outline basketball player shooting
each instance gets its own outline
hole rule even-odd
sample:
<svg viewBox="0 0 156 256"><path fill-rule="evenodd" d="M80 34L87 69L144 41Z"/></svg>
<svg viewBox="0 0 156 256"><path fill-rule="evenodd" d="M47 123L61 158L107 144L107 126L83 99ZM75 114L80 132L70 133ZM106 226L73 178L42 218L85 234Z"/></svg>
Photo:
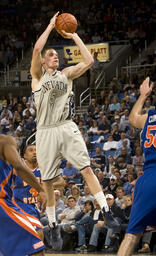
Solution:
<svg viewBox="0 0 156 256"><path fill-rule="evenodd" d="M80 38L77 33L68 33L63 30L60 30L60 34L65 38L73 40L80 50L83 61L73 66L68 67L59 72L57 70L59 66L59 61L57 52L53 49L43 49L47 41L49 35L55 27L56 20L58 16L57 12L50 21L49 25L38 39L34 47L31 65L32 85L32 91L34 95L34 100L37 110L37 126L36 143L37 157L45 191L47 195L47 206L46 210L53 237L57 238L57 228L55 216L55 205L53 184L57 178L61 175L61 171L59 168L60 160L63 158L67 159L72 165L80 171L89 187L96 200L97 200L103 212L108 224L111 226L114 220L111 215L106 200L99 183L90 166L90 160L85 143L77 126L71 119L71 103L70 101L72 93L72 81L80 76L84 73L92 66L94 61L92 56Z"/></svg>

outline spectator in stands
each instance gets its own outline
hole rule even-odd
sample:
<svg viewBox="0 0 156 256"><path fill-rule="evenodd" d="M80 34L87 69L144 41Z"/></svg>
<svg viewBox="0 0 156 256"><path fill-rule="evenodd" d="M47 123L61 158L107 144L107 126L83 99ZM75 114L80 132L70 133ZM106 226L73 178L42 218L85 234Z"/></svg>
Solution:
<svg viewBox="0 0 156 256"><path fill-rule="evenodd" d="M125 109L124 113L121 117L119 125L119 130L123 132L125 132L130 129L129 118L128 120L129 114L129 110L127 109Z"/></svg>
<svg viewBox="0 0 156 256"><path fill-rule="evenodd" d="M95 109L96 105L97 106L96 100L97 99L93 98L92 97L91 102L88 107L87 111L87 115L93 116Z"/></svg>
<svg viewBox="0 0 156 256"><path fill-rule="evenodd" d="M127 148L130 148L130 140L126 137L126 133L122 132L120 136L120 140L118 142L117 148L120 149L124 146L123 144L125 139L127 142Z"/></svg>
<svg viewBox="0 0 156 256"><path fill-rule="evenodd" d="M110 183L110 179L104 176L106 175L100 170L99 169L96 175L103 190L104 192L105 190L109 185Z"/></svg>
<svg viewBox="0 0 156 256"><path fill-rule="evenodd" d="M91 146L88 134L86 132L85 134L85 129L84 128L80 128L80 131L83 138L86 144L87 148L87 149L91 149Z"/></svg>
<svg viewBox="0 0 156 256"><path fill-rule="evenodd" d="M148 113L149 110L152 109L156 109L154 108L156 107L151 105L151 101L150 98L147 98L144 105L143 112Z"/></svg>
<svg viewBox="0 0 156 256"><path fill-rule="evenodd" d="M134 174L128 174L127 179L127 180L123 185L123 190L124 188L125 195L132 195L133 187L132 183L135 179Z"/></svg>
<svg viewBox="0 0 156 256"><path fill-rule="evenodd" d="M122 116L123 115L125 110L126 110L126 106L124 100L122 98L121 100L119 112L119 116Z"/></svg>
<svg viewBox="0 0 156 256"><path fill-rule="evenodd" d="M121 154L120 152L119 157L123 157L125 162L128 164L131 164L132 163L132 159L130 154L127 153L127 148L126 147L122 147L120 150Z"/></svg>
<svg viewBox="0 0 156 256"><path fill-rule="evenodd" d="M102 110L105 115L107 115L109 113L109 109L110 99L107 97L105 100L104 104L102 106ZM101 117L101 119L102 119L102 118Z"/></svg>
<svg viewBox="0 0 156 256"><path fill-rule="evenodd" d="M142 150L142 148L141 147L137 147L135 153L135 155L133 157L133 164L134 166L139 165L143 165L144 163L145 158L144 157Z"/></svg>
<svg viewBox="0 0 156 256"><path fill-rule="evenodd" d="M107 176L109 176L109 178L112 174L111 170L112 172L112 167L115 167L115 160L113 156L111 155L109 155L107 161L108 159L107 163L105 172L106 171L107 172Z"/></svg>
<svg viewBox="0 0 156 256"><path fill-rule="evenodd" d="M87 184L85 184L84 187L82 194L81 201L82 204L87 201L89 200L90 201L94 202L94 198L91 194L90 190Z"/></svg>
<svg viewBox="0 0 156 256"><path fill-rule="evenodd" d="M96 105L95 110L92 117L93 119L98 120L100 116L99 114L100 110L99 111L99 106L97 106Z"/></svg>
<svg viewBox="0 0 156 256"><path fill-rule="evenodd" d="M110 184L109 182L108 188L107 186L105 190L107 194L108 193L109 193L113 195L115 199L116 197L116 192L117 186L118 186L116 182L117 180L116 176L115 175L111 175L110 180Z"/></svg>
<svg viewBox="0 0 156 256"><path fill-rule="evenodd" d="M87 133L87 129L86 125L85 125L83 120L79 120L78 126L79 130L82 128L84 129L85 133L86 135Z"/></svg>
<svg viewBox="0 0 156 256"><path fill-rule="evenodd" d="M84 207L83 209L76 217L75 227L78 233L78 247L76 248L76 252L82 251L87 249L86 243L87 245L86 238L87 236L91 234L95 220L93 219L94 213L94 205L92 201L88 200L84 203Z"/></svg>
<svg viewBox="0 0 156 256"><path fill-rule="evenodd" d="M100 232L107 233L107 235L105 241L105 246L107 246L107 252L110 252L117 251L119 245L118 244L119 237L120 231L120 224L124 218L122 211L115 203L113 194L107 194L106 197L108 205L113 214L113 215L116 220L116 225L112 226L112 228L108 228L104 221L99 218L97 223L95 224L94 225L92 233L89 241L88 252L93 252L97 250L98 240L99 234ZM108 248L111 244L111 241L109 237L109 236L113 235L115 236L112 236L113 244L112 242L112 247Z"/></svg>
<svg viewBox="0 0 156 256"><path fill-rule="evenodd" d="M20 136L20 132L16 130L14 133L14 137L16 141L18 150L20 150L21 147L23 142L23 138L24 137Z"/></svg>
<svg viewBox="0 0 156 256"><path fill-rule="evenodd" d="M132 156L134 154L135 148L134 144L135 144L136 139L138 139L138 138L140 134L139 135L139 130L130 125L130 129L126 132L126 137L130 140L130 144L132 149Z"/></svg>
<svg viewBox="0 0 156 256"><path fill-rule="evenodd" d="M116 176L117 180L116 178L116 182L117 186L121 186L122 187L125 180L121 178L121 174L119 170L117 169L119 168L114 168L114 176Z"/></svg>
<svg viewBox="0 0 156 256"><path fill-rule="evenodd" d="M116 196L115 201L117 205L121 208L121 207L123 204L125 200L124 191L123 187L117 187L116 192Z"/></svg>
<svg viewBox="0 0 156 256"><path fill-rule="evenodd" d="M77 214L81 211L79 206L77 205L76 204L76 199L71 195L69 195L67 201L68 207L63 210L63 212L58 215L58 219L60 222L59 226L66 232L71 231L71 226L75 224L75 218Z"/></svg>
<svg viewBox="0 0 156 256"><path fill-rule="evenodd" d="M115 150L117 150L117 146L118 142L113 140L113 136L114 135L110 134L108 136L108 141L104 143L103 148L104 151Z"/></svg>
<svg viewBox="0 0 156 256"><path fill-rule="evenodd" d="M33 117L31 115L26 123L26 129L30 131L32 133L34 133L36 130L36 122L35 122Z"/></svg>
<svg viewBox="0 0 156 256"><path fill-rule="evenodd" d="M23 113L23 117L25 117L26 113L26 111L29 111L30 115L33 115L31 116L35 117L35 113L36 115L34 108L32 108L29 102L26 102L26 108L24 108Z"/></svg>
<svg viewBox="0 0 156 256"><path fill-rule="evenodd" d="M82 198L80 194L81 194L80 189L78 186L78 184L77 186L76 184L72 186L71 189L71 194L76 200L76 205L81 207L83 203L82 200Z"/></svg>
<svg viewBox="0 0 156 256"><path fill-rule="evenodd" d="M94 169L96 168L100 168L103 172L106 164L106 162L105 157L103 153L102 152L101 148L100 147L96 147L96 154L92 156L94 157L91 158L91 164Z"/></svg>
<svg viewBox="0 0 156 256"><path fill-rule="evenodd" d="M123 234L125 234L125 232L127 228L129 221L130 214L132 205L132 199L131 195L125 195L123 204L121 206L122 212L123 210L124 217L124 221L121 225L121 229Z"/></svg>
<svg viewBox="0 0 156 256"><path fill-rule="evenodd" d="M65 204L64 203L60 198L61 193L60 192L59 190L54 190L55 196L55 202L56 214L56 218L58 221L58 215L62 213L62 212L65 208Z"/></svg>
<svg viewBox="0 0 156 256"><path fill-rule="evenodd" d="M143 234L142 239L142 248L138 250L138 253L150 253L151 251L150 247L150 243L152 238L152 230L150 231L148 231Z"/></svg>
<svg viewBox="0 0 156 256"><path fill-rule="evenodd" d="M93 124L92 125L89 129L88 131L88 135L97 135L98 128L98 124L97 120L93 120Z"/></svg>
<svg viewBox="0 0 156 256"><path fill-rule="evenodd" d="M76 184L77 184L81 183L82 179L82 176L81 175L75 167L73 167L69 161L66 162L66 166L62 171L62 175L65 180L75 181L73 182Z"/></svg>
<svg viewBox="0 0 156 256"><path fill-rule="evenodd" d="M107 117L104 115L102 118L102 122L98 125L98 129L97 134L100 135L108 135L109 131L110 133L110 128L111 128L107 120Z"/></svg>
<svg viewBox="0 0 156 256"><path fill-rule="evenodd" d="M5 134L9 131L9 113L7 113L3 115L3 117L0 122L2 132Z"/></svg>
<svg viewBox="0 0 156 256"><path fill-rule="evenodd" d="M116 166L118 170L119 170L121 174L121 178L122 178L126 175L127 171L127 166L126 162L125 162L123 157L118 157L116 162Z"/></svg>
<svg viewBox="0 0 156 256"><path fill-rule="evenodd" d="M14 131L15 133L14 128L14 127L12 123L10 124L9 125L9 129L7 133L7 135L14 136Z"/></svg>
<svg viewBox="0 0 156 256"><path fill-rule="evenodd" d="M8 106L4 106L0 116L0 120L5 117L6 117L7 114L8 116L8 118L11 119L13 118L13 114L12 113L7 107Z"/></svg>
<svg viewBox="0 0 156 256"><path fill-rule="evenodd" d="M117 96L114 96L110 104L109 105L109 111L112 113L114 113L115 110L119 111L120 107L120 104Z"/></svg>
<svg viewBox="0 0 156 256"><path fill-rule="evenodd" d="M119 127L117 123L115 125L115 122L112 128L111 133L113 136L113 140L115 141L119 141L120 139L120 134L121 134L119 130ZM119 116L116 118L114 119L117 120ZM120 121L120 118L119 119Z"/></svg>
<svg viewBox="0 0 156 256"><path fill-rule="evenodd" d="M105 102L106 96L105 90L102 89L100 92L100 96L97 102L100 106L103 106Z"/></svg>

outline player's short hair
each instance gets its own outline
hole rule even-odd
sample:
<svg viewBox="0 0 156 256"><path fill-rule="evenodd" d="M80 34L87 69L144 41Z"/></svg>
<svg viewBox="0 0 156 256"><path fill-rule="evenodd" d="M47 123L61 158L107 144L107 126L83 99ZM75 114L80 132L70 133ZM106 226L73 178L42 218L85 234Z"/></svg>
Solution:
<svg viewBox="0 0 156 256"><path fill-rule="evenodd" d="M51 49L52 50L56 50L54 49L50 46L48 46L44 48L43 49L41 52L41 56L44 57L46 52Z"/></svg>

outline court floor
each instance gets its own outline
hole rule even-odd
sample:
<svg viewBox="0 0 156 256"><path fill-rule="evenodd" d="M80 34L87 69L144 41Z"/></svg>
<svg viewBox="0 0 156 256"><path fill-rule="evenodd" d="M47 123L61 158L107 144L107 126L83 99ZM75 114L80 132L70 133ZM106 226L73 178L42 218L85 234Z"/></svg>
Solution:
<svg viewBox="0 0 156 256"><path fill-rule="evenodd" d="M81 254L83 253L73 253L75 254L71 253L71 254L66 253L60 254L62 253L58 253L57 254L57 256L75 256L73 255L78 254L80 256L85 256L83 255L88 256L94 256L92 255L97 256L101 255L106 256L116 256L116 254L108 254L98 253L100 254L95 253L89 254L85 253ZM135 256L137 255L142 256L146 256L144 255L148 256L152 255L156 255L156 254L135 254ZM54 253L52 254L46 254L46 256L55 256L53 255L57 253Z"/></svg>

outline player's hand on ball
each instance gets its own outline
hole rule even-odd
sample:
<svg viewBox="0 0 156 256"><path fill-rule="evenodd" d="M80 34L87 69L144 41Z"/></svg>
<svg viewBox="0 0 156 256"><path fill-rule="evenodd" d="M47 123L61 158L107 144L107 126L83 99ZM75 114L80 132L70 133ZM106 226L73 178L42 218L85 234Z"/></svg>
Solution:
<svg viewBox="0 0 156 256"><path fill-rule="evenodd" d="M72 39L74 35L75 34L77 33L68 33L63 30L61 30L60 33L64 38L68 39Z"/></svg>
<svg viewBox="0 0 156 256"><path fill-rule="evenodd" d="M44 212L46 208L46 206L47 200L46 195L44 191L41 191L38 195L37 199L38 203L38 208L41 209L41 214L42 216Z"/></svg>
<svg viewBox="0 0 156 256"><path fill-rule="evenodd" d="M59 11L51 18L50 23L54 28L55 26L56 20L59 14Z"/></svg>

